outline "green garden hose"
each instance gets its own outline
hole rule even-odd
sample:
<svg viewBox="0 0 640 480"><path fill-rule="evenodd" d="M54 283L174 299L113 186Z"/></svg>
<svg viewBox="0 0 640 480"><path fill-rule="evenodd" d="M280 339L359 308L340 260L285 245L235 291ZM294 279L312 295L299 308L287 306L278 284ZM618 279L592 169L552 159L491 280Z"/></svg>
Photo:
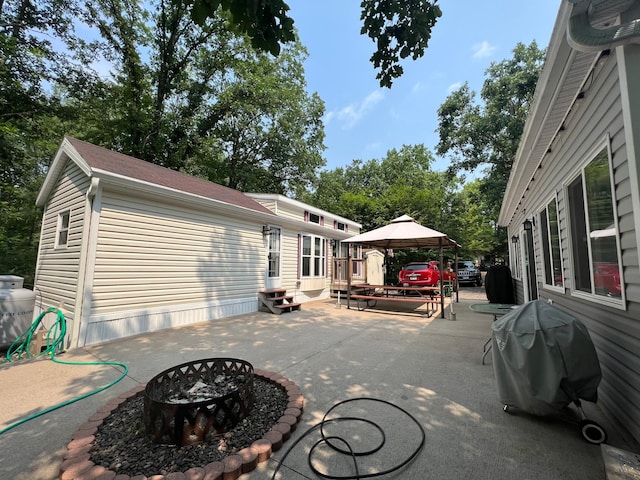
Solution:
<svg viewBox="0 0 640 480"><path fill-rule="evenodd" d="M63 344L66 333L66 321L63 312L55 307L51 307L39 315L32 323L30 328L14 341L7 352L5 362L11 362L25 358L30 358L45 355L49 355L54 362L66 365L111 365L121 367L123 371L120 377L106 385L91 392L53 406L29 416L0 430L1 435L14 428L31 420L50 412L76 402L105 390L116 384L128 374L128 368L124 363L107 361L81 362L62 361L55 358L55 351L64 351ZM31 351L31 343L40 328L43 318L49 313L56 313L56 321L47 332L45 349L33 355Z"/></svg>

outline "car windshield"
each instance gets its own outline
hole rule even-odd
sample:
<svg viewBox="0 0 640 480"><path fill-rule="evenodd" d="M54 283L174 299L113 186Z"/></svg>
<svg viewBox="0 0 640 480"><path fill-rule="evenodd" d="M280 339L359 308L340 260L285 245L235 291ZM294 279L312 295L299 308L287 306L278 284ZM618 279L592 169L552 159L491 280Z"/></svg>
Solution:
<svg viewBox="0 0 640 480"><path fill-rule="evenodd" d="M429 268L428 264L409 264L411 265L406 265L404 268L404 270L411 270L409 271L416 270L424 270Z"/></svg>
<svg viewBox="0 0 640 480"><path fill-rule="evenodd" d="M473 263L471 262L458 262L458 269L473 269L474 267Z"/></svg>

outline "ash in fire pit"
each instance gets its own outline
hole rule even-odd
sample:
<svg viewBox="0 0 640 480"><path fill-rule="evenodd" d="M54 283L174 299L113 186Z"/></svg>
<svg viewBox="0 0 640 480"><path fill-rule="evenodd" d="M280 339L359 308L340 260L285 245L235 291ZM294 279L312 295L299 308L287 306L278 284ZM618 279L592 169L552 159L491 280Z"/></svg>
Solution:
<svg viewBox="0 0 640 480"><path fill-rule="evenodd" d="M222 434L232 429L237 423L248 415L254 403L253 382L253 368L251 364L243 360L231 358L212 358L185 363L161 372L148 383L145 390L144 413L144 422L147 433L154 442L180 446L203 442L208 434Z"/></svg>
<svg viewBox="0 0 640 480"><path fill-rule="evenodd" d="M187 390L181 390L168 396L167 403L173 403L177 404L192 403L206 401L212 398L221 397L237 390L245 381L244 375L233 376L223 375L218 375L213 381L213 383L205 383L202 378L196 382L193 386Z"/></svg>

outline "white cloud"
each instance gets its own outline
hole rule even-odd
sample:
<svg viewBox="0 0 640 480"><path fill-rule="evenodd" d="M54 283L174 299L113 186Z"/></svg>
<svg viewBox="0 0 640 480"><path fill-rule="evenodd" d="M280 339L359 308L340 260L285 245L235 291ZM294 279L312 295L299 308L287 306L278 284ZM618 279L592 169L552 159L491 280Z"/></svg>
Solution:
<svg viewBox="0 0 640 480"><path fill-rule="evenodd" d="M452 93L452 92L457 90L461 87L463 86L464 82L455 82L447 87L447 93Z"/></svg>
<svg viewBox="0 0 640 480"><path fill-rule="evenodd" d="M493 54L497 48L497 47L490 45L488 41L485 40L480 43L474 44L472 48L473 53L472 57L475 59L487 58Z"/></svg>
<svg viewBox="0 0 640 480"><path fill-rule="evenodd" d="M371 93L359 103L353 103L346 106L339 110L327 112L324 118L325 124L329 124L331 121L335 120L341 123L343 129L348 129L352 128L378 103L385 97L379 89Z"/></svg>

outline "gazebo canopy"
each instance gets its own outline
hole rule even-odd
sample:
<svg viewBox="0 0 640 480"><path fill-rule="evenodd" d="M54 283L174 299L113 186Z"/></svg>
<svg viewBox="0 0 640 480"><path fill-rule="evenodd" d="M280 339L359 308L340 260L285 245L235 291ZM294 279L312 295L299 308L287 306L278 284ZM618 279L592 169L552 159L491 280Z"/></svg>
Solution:
<svg viewBox="0 0 640 480"><path fill-rule="evenodd" d="M350 238L344 241L351 243L355 243L367 245L374 247L389 249L422 248L432 248L455 247L459 245L453 240L449 239L447 235L419 224L411 217L406 214L393 220L387 225L359 235Z"/></svg>

